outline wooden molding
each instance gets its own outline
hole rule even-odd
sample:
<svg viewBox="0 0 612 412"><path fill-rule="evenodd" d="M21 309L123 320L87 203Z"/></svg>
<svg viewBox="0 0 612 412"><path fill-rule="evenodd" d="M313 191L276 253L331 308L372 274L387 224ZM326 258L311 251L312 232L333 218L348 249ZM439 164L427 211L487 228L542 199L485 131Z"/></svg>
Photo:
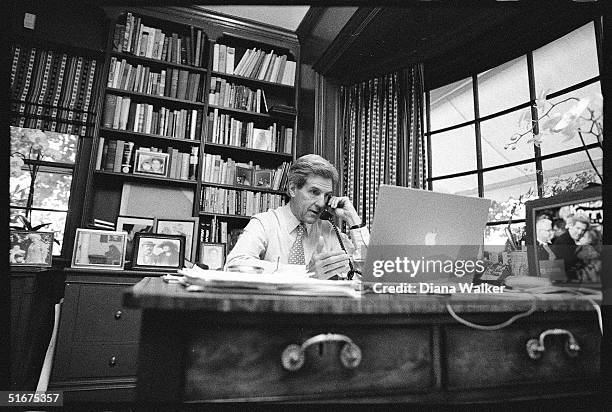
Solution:
<svg viewBox="0 0 612 412"><path fill-rule="evenodd" d="M313 64L313 69L321 74L326 75L327 73L342 56L344 52L352 47L354 41L381 11L380 7L373 8L369 7L361 7L354 14L322 56Z"/></svg>

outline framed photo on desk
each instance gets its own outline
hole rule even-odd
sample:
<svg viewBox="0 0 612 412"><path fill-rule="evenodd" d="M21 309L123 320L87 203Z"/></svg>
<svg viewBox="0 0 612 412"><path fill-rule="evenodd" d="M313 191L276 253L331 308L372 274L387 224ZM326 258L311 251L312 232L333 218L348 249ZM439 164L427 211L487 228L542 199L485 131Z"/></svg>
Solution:
<svg viewBox="0 0 612 412"><path fill-rule="evenodd" d="M529 267L531 276L546 277L556 284L563 286L584 286L598 288L601 284L601 255L605 246L601 243L603 223L603 206L600 186L593 186L577 192L569 192L556 196L529 201L525 203ZM575 215L580 215L588 220L588 228L578 240L572 239L570 230L568 226L563 233L554 235L549 246L538 241L538 220L549 219L554 227L557 223L563 226L567 219Z"/></svg>
<svg viewBox="0 0 612 412"><path fill-rule="evenodd" d="M167 271L174 272L182 268L184 264L185 248L185 236L179 235L174 235L147 233L136 233L134 240L134 247L132 269L139 270Z"/></svg>
<svg viewBox="0 0 612 412"><path fill-rule="evenodd" d="M125 232L97 230L77 228L76 230L75 241L72 259L72 268L79 268L117 270L121 270L124 268L127 239L128 234Z"/></svg>

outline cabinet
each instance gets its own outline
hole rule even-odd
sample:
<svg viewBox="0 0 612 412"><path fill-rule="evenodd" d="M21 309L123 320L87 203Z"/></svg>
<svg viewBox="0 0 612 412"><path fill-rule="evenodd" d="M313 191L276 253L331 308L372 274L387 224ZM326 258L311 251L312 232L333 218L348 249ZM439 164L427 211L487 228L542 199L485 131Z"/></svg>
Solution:
<svg viewBox="0 0 612 412"><path fill-rule="evenodd" d="M64 302L62 306L56 347L49 389L64 391L65 401L133 401L134 394L140 324L140 310L124 308L122 304L122 294L125 289L139 281L142 276L136 272L100 272L69 270L65 282Z"/></svg>

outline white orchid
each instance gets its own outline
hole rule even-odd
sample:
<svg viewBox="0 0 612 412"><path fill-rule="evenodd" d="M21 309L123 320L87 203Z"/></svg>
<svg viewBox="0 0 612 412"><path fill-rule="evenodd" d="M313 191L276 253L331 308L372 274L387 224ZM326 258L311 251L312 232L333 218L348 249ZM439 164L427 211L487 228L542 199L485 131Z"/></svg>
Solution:
<svg viewBox="0 0 612 412"><path fill-rule="evenodd" d="M514 133L509 139L509 143L503 148L514 150L521 139L526 136L532 135L526 142L539 147L545 138L562 137L561 142L569 141L578 135L594 169L596 169L589 154L583 134L590 134L597 138L598 142L601 146L603 139L603 130L601 104L603 99L601 95L578 98L570 97L551 104L547 97L548 91L542 91L531 107L536 108L537 118L532 120L532 108L525 110L518 120L520 132ZM572 106L565 111L553 111L556 107L569 102L574 102ZM601 180L601 174L596 170L595 171ZM589 116L584 116L585 112Z"/></svg>

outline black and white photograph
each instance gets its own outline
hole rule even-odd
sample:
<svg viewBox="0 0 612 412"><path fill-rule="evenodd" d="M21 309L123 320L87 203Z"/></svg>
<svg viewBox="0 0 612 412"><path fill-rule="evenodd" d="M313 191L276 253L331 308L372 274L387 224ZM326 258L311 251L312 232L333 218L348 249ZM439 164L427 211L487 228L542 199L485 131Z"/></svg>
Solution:
<svg viewBox="0 0 612 412"><path fill-rule="evenodd" d="M253 179L253 172L252 168L243 167L239 166L236 166L235 183L236 185L245 186L251 186Z"/></svg>
<svg viewBox="0 0 612 412"><path fill-rule="evenodd" d="M130 262L132 261L132 257L134 238L136 233L150 233L154 231L155 225L155 217L148 217L128 216L120 215L117 217L116 230L127 232L126 261Z"/></svg>
<svg viewBox="0 0 612 412"><path fill-rule="evenodd" d="M52 263L52 255L54 234L50 232L18 231L12 231L10 235L11 237L9 256L9 262L11 266L51 267Z"/></svg>
<svg viewBox="0 0 612 412"><path fill-rule="evenodd" d="M534 275L547 278L556 283L570 286L574 285L601 287L602 264L603 255L606 250L603 243L603 205L600 187L594 187L589 189L531 201L526 203L526 211L529 222L527 226L534 244L530 258L533 265Z"/></svg>
<svg viewBox="0 0 612 412"><path fill-rule="evenodd" d="M185 236L147 233L137 233L134 239L133 261L131 265L132 269L145 270L152 270L175 271L183 267L185 256Z"/></svg>
<svg viewBox="0 0 612 412"><path fill-rule="evenodd" d="M158 176L167 177L168 175L168 170L169 154L167 153L153 152L145 150L137 150L135 154L135 164L134 173L137 174Z"/></svg>
<svg viewBox="0 0 612 412"><path fill-rule="evenodd" d="M214 270L222 270L225 262L225 243L202 243L200 247L200 262L206 265L209 269Z"/></svg>
<svg viewBox="0 0 612 412"><path fill-rule="evenodd" d="M197 235L196 231L199 226L198 223L198 218L182 219L178 219L158 218L156 221L156 227L155 232L159 234L177 235L181 235L185 237L185 260L192 262L195 254L195 245L194 240Z"/></svg>
<svg viewBox="0 0 612 412"><path fill-rule="evenodd" d="M128 235L124 232L84 229L78 228L76 231L74 248L72 258L72 268L79 268L98 269L113 270L120 270L124 269L126 244Z"/></svg>
<svg viewBox="0 0 612 412"><path fill-rule="evenodd" d="M235 404L399 405L401 409L602 410L609 386L604 335L612 223L604 214L611 209L612 165L603 130L610 107L611 0L430 0L367 2L201 2L195 1L67 2L9 1L5 7L8 133L4 141L8 172L8 238L9 370L8 393L61 394L60 405L26 403L27 410L76 409L87 403L100 410L131 412L142 404L182 411L192 405Z"/></svg>
<svg viewBox="0 0 612 412"><path fill-rule="evenodd" d="M273 171L271 170L255 170L253 173L253 184L255 187L266 188L271 188L271 186Z"/></svg>

